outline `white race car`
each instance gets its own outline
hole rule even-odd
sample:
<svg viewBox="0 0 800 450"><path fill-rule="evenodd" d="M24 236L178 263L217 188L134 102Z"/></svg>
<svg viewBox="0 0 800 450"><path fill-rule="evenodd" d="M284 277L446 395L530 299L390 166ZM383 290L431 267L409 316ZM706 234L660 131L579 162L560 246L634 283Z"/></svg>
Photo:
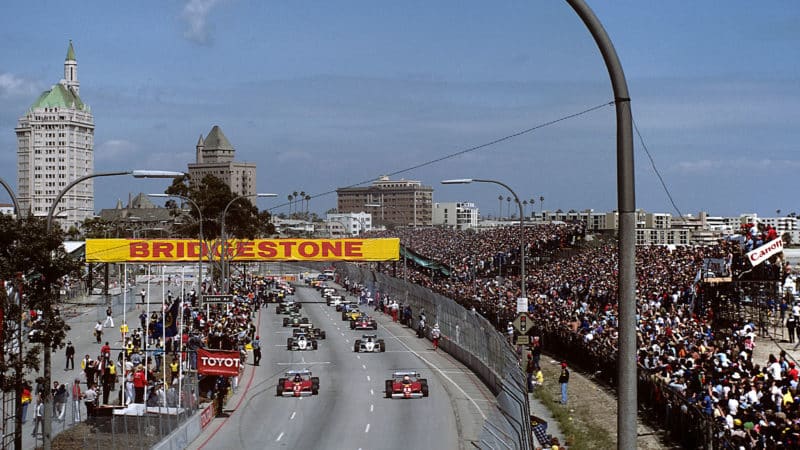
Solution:
<svg viewBox="0 0 800 450"><path fill-rule="evenodd" d="M299 334L292 337L287 338L287 350L316 350L318 347L317 341L314 339L304 334Z"/></svg>
<svg viewBox="0 0 800 450"><path fill-rule="evenodd" d="M385 352L385 343L383 339L378 339L377 335L373 334L366 334L360 339L355 340L354 347L354 352Z"/></svg>

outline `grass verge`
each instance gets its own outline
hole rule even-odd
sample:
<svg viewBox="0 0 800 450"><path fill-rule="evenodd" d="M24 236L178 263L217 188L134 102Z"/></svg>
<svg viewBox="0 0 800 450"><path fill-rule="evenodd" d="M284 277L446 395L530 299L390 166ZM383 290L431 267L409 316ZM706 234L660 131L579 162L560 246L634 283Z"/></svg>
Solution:
<svg viewBox="0 0 800 450"><path fill-rule="evenodd" d="M591 450L605 448L616 448L616 442L609 433L607 429L596 424L596 420L609 418L595 418L590 411L577 407L560 405L560 386L557 382L559 372L547 370L543 367L545 378L544 385L534 390L534 397L540 401L551 413L558 423L566 442L561 442L571 450ZM592 401L586 398L578 400L573 392L571 396L571 403L575 404L581 401Z"/></svg>

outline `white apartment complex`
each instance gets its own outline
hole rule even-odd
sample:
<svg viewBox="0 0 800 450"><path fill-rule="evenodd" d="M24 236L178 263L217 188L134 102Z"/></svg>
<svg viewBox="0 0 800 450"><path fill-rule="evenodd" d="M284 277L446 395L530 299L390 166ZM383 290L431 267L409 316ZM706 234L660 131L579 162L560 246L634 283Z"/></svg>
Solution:
<svg viewBox="0 0 800 450"><path fill-rule="evenodd" d="M443 202L439 203L434 203L433 212L433 226L442 226L461 230L471 228L477 228L480 215L479 210L474 203L464 202Z"/></svg>
<svg viewBox="0 0 800 450"><path fill-rule="evenodd" d="M372 224L372 214L364 212L356 213L335 213L327 214L325 221L327 230L330 237L356 236L373 229Z"/></svg>
<svg viewBox="0 0 800 450"><path fill-rule="evenodd" d="M20 119L15 129L18 145L18 183L17 194L22 214L30 213L36 216L46 216L56 197L69 183L94 171L94 122L90 107L82 101L79 95L79 85L74 47L70 41L64 65L64 79L47 91L43 92ZM59 202L55 214L64 229L77 225L94 214L93 180L87 180L72 188Z"/></svg>

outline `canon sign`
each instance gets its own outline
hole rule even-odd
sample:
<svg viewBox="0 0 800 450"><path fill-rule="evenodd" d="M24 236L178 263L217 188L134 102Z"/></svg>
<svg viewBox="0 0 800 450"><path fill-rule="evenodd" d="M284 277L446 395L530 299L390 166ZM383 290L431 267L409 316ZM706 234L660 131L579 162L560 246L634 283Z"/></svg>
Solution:
<svg viewBox="0 0 800 450"><path fill-rule="evenodd" d="M213 351L205 349L198 349L198 373L205 375L238 376L241 363L239 353L234 351Z"/></svg>
<svg viewBox="0 0 800 450"><path fill-rule="evenodd" d="M783 251L783 242L781 238L777 238L747 253L747 257L753 267L757 266L773 256Z"/></svg>

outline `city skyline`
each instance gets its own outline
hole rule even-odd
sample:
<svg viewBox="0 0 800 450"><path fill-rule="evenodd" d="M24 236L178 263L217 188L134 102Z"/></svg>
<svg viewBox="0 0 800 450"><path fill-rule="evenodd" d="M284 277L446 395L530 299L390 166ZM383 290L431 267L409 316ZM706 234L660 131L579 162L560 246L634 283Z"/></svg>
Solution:
<svg viewBox="0 0 800 450"><path fill-rule="evenodd" d="M475 2L382 5L358 2L334 5L301 3L286 5L232 1L196 1L143 3L144 7L88 2L64 10L55 2L8 5L3 21L0 73L0 176L17 189L15 124L39 95L61 79L64 48L72 38L81 72L81 95L95 114L95 171L138 169L182 170L194 159L197 136L219 124L237 151L237 160L258 164L257 191L278 192L278 199L257 202L260 209L283 205L287 194L301 190L315 196L386 175L419 181L434 188L434 202L473 201L484 214L497 215L499 189L482 186L441 186L440 179L474 177L504 180L524 199L545 197L544 209L616 210L614 109L611 105L504 142L414 170L404 170L613 100L607 76L595 44L566 3L485 5ZM800 34L794 25L800 6L786 0L766 9L735 1L722 9L700 3L651 4L589 1L611 36L627 74L635 122L681 213L690 215L702 210L721 217L753 212L766 217L793 212L792 174L799 166L795 106L800 98L800 61L793 57ZM636 137L637 208L677 215ZM95 181L95 210L111 207L132 192L162 192L165 184L121 178ZM309 210L321 213L336 206L335 194L312 198Z"/></svg>

